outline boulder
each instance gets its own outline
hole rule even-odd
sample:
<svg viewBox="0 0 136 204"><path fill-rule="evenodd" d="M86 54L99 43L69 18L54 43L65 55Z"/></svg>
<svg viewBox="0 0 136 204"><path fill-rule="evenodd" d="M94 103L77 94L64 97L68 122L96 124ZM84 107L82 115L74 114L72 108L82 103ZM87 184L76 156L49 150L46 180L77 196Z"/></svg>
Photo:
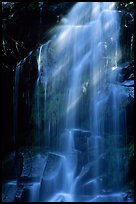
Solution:
<svg viewBox="0 0 136 204"><path fill-rule="evenodd" d="M76 194L93 194L97 192L95 191L98 186L98 182L100 185L101 181L101 175L106 171L107 165L106 154L101 154L97 159L92 162L88 162L85 166L83 166L81 171L78 175L76 179L76 183L75 187L76 191Z"/></svg>
<svg viewBox="0 0 136 204"><path fill-rule="evenodd" d="M62 182L63 168L63 155L60 155L56 153L49 153L48 156L47 163L46 163L42 177L40 191L40 201L43 202L50 200L51 196L57 192L61 190L62 190L62 186L63 180Z"/></svg>
<svg viewBox="0 0 136 204"><path fill-rule="evenodd" d="M17 188L17 181L16 180L13 180L3 183L2 188L2 202L14 202Z"/></svg>

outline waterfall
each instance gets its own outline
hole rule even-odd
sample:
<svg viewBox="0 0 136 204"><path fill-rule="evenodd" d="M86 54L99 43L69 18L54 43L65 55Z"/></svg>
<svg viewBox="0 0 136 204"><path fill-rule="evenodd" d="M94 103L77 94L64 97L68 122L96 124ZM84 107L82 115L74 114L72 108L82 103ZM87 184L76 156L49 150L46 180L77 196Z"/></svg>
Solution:
<svg viewBox="0 0 136 204"><path fill-rule="evenodd" d="M14 129L13 127L14 133L14 144L16 148L16 143L18 132L18 112L19 96L19 87L20 71L20 63L19 63L16 68L15 81L14 96L13 100L14 98L14 108L13 106L14 110L13 109L14 117L13 115L14 119L14 123L13 123L14 125Z"/></svg>
<svg viewBox="0 0 136 204"><path fill-rule="evenodd" d="M118 69L120 60L122 56L119 37L120 33L120 14L115 8L115 2L77 2L69 12L52 31L53 35L49 41L39 47L37 60L38 70L38 75L35 88L34 106L36 133L36 137L35 146L46 148L47 159L39 182L32 186L31 195L31 200L37 200L41 202L76 202L83 201L87 202L100 201L123 201L122 195L123 179L122 175L123 163L122 159L124 152L126 132L126 126L125 107L123 107L122 102L126 93L124 89L118 82L119 73ZM16 74L16 85L18 88L18 68ZM18 90L16 90L15 94L18 99ZM14 120L17 121L17 115ZM133 35L131 40L133 42Z"/></svg>
<svg viewBox="0 0 136 204"><path fill-rule="evenodd" d="M119 118L115 116L118 114L118 94L115 90L114 87L110 88L108 87L112 85L107 83L107 77L106 73L108 68L113 66L117 67L117 61L118 63L117 54L119 47L119 42L118 38L119 30L119 20L117 12L114 9L113 3L96 3L94 8L98 8L98 12L100 12L100 17L96 19L95 24L93 27L93 36L91 34L90 47L93 51L91 60L90 65L90 76L91 80L90 89L92 90L90 96L90 123L92 131L94 143L95 150L93 155L95 160L97 161L93 171L94 177L98 177L101 175L100 170L104 164L97 158L105 152L105 147L104 143L105 137L105 124L106 107L108 104L107 97L113 89L113 97L111 103L111 113L113 116L113 122L110 121L110 129L116 130L115 132L113 137L117 136L118 132ZM96 184L94 188L94 193L97 194L101 193L100 182L98 178ZM116 148L117 142L112 145ZM115 150L115 158L117 154ZM106 56L109 59L105 59ZM115 139L112 137L112 141ZM110 74L113 75L112 71ZM117 138L114 140L117 141ZM100 11L101 8L101 13Z"/></svg>
<svg viewBox="0 0 136 204"><path fill-rule="evenodd" d="M50 138L47 137L45 128L45 124L43 124L43 121L46 121L42 118L45 117L46 117L46 115L42 113L41 109L41 105L43 107L43 111L46 112L46 91L48 79L48 63L47 58L48 60L47 52L48 46L50 42L50 40L48 43L44 44L39 47L39 52L37 61L38 67L38 77L36 83L35 91L36 103L36 111L37 117L36 122L37 126L36 137L41 139L38 141L41 143L36 145L41 146L45 145L43 146L49 147L50 143ZM41 97L41 92L40 94L41 89L42 89L44 93L43 96L45 97ZM42 130L42 135L44 135L45 136L41 137L41 128ZM46 58L46 62L45 60Z"/></svg>
<svg viewBox="0 0 136 204"><path fill-rule="evenodd" d="M63 179L62 186L57 190L53 189L54 194L56 192L50 200L75 201L80 201L83 199L88 199L83 196L97 196L105 192L108 187L111 192L120 191L122 183L121 179L117 182L116 178L120 173L121 169L120 165L119 142L118 144L119 138L122 133L125 123L124 115L120 117L119 112L121 105L121 98L124 93L122 88L116 85L116 80L117 74L116 69L121 55L119 43L120 20L118 12L115 9L115 2L91 2L80 2L75 4L75 5L66 17L61 21L59 26L55 30L55 35L52 39L52 43L51 47L55 52L54 56L56 63L53 74L54 86L59 86L56 77L59 77L63 70L66 70L68 82L67 93L67 102L65 106L66 107L64 132L63 136L60 136L60 142L62 150L58 149L63 156L61 159L62 167L56 179L51 180L50 186L56 185L58 178ZM82 109L86 109L89 123L89 131L80 127L81 122L79 118L82 113ZM89 104L81 103L85 94L89 94ZM107 137L110 137L110 148L107 147ZM84 141L85 147L81 147L82 140ZM111 158L113 153L115 161ZM111 171L114 175L112 180ZM112 114L109 118L108 114ZM51 189L47 191L51 193ZM106 185L106 178L108 184ZM85 154L87 156L81 156Z"/></svg>

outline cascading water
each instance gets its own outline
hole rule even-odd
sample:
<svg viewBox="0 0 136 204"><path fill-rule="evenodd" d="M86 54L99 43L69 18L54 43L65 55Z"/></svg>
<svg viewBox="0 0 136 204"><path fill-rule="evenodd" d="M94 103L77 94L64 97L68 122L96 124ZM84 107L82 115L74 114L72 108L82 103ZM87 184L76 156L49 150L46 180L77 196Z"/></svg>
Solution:
<svg viewBox="0 0 136 204"><path fill-rule="evenodd" d="M48 79L48 63L47 59L45 62L44 58L48 59L47 54L48 45L50 42L50 40L47 44L41 45L39 49L39 53L37 61L38 67L38 78L36 84L36 91L35 89L36 97L36 103L37 121L37 137L41 137L41 128L42 130L42 136L43 134L45 139L42 138L38 141L41 141L41 145L40 143L39 146L45 145L49 147L49 140L51 140L47 137L45 129L45 124L43 124L42 119L42 118L47 116L43 115L40 108L42 105L44 108L44 113L46 110L46 90ZM44 98L42 98L40 97L40 93L41 87L42 87L44 94Z"/></svg>
<svg viewBox="0 0 136 204"><path fill-rule="evenodd" d="M92 93L90 95L90 121L91 127L94 143L94 160L96 160L96 164L93 171L94 177L98 178L95 185L94 190L94 194L98 194L101 192L99 178L101 174L99 169L103 167L103 162L101 162L99 158L101 154L105 151L105 145L103 145L105 138L105 129L104 124L107 102L107 95L112 94L106 90L109 86L107 79L106 72L108 68L113 66L117 67L117 52L119 49L118 43L119 25L119 20L117 12L113 10L114 6L114 3L96 3L93 5L95 10L97 8L96 14L101 16L95 18L95 23L91 29L93 29L93 35L91 35L90 45L90 49L93 50L90 65L90 80L91 78L90 88ZM119 105L117 99L118 97L113 88L114 95L111 102L112 103L111 108L112 115L118 114L117 110ZM118 117L115 117L112 122L110 120L110 130L114 125L115 134L112 132L116 137L118 133ZM117 148L115 143L110 146L114 145L114 148ZM112 93L112 88L108 88ZM115 153L115 157L116 155L118 153ZM117 138L114 139L117 140ZM115 125L116 122L116 127Z"/></svg>
<svg viewBox="0 0 136 204"><path fill-rule="evenodd" d="M15 80L15 84L14 97L14 105L15 103L14 110L14 144L15 142L17 137L18 131L18 107L19 95L18 97L19 93L19 85L20 71L20 64L17 65Z"/></svg>
<svg viewBox="0 0 136 204"><path fill-rule="evenodd" d="M118 62L121 57L121 53L119 43L120 21L119 14L115 9L115 2L78 2L54 30L55 34L50 41L39 48L38 63L38 78L36 83L35 96L36 127L37 127L36 137L40 138L40 142L35 145L48 148L48 157L40 181L33 189L31 193L32 200L61 202L66 201L72 202L83 201L122 201L121 190L123 183L121 168L122 168L121 155L119 148L123 147L125 139L122 139L126 132L125 111L120 114L120 110L122 107L122 101L125 94L124 90L117 82L118 72L117 70ZM49 96L48 89L51 86L52 95L56 93L55 104L60 110L64 106L63 115L63 125L61 128L61 134L56 135L59 132L56 124L59 124L60 112L55 109ZM65 99L60 106L58 104L58 93L62 87L62 80L64 85ZM54 110L49 115L50 109ZM118 140L122 140L121 144ZM84 115L82 119L82 112Z"/></svg>
<svg viewBox="0 0 136 204"><path fill-rule="evenodd" d="M60 152L63 156L61 159L62 167L59 173L59 176L50 180L50 184L51 188L56 185L58 178L63 179L62 186L53 190L53 195L48 188L48 194L50 191L50 201L79 201L84 199L87 200L86 195L91 202L91 196L96 196L96 200L99 200L99 195L105 190L103 173L106 177L106 172L112 171L114 179L108 177L108 184L112 191L120 190L121 183L116 183L115 179L119 174L120 170L120 166L118 148L118 137L122 128L119 123L120 119L119 112L122 90L113 86L117 79L111 75L115 75L111 69L109 73L109 67L114 67L116 70L119 56L119 38L118 40L120 22L118 14L114 9L115 3L110 3L106 2L102 3L96 2L78 2L73 8L66 18L62 20L61 26L57 26L56 35L52 40L52 46L56 53L56 70L61 73L61 69L66 69L68 73L68 96L66 107L66 130L62 137L60 137L60 143L64 140L63 147L64 151ZM84 153L76 147L76 135L80 133L84 137L85 130L81 129L78 118L81 108L88 108L90 124L89 137L87 137L86 149L92 149L88 151L86 156L88 159L80 164L78 171L77 169L78 157ZM108 121L109 129L109 134L111 134L110 154L115 154L115 163L113 168L112 166L113 160L107 164L104 162L109 150L109 148L105 154L106 142L106 132L105 127L107 122L106 109L108 106L108 100L110 97L111 113L110 121ZM87 89L89 89L90 101L89 106L85 107L85 103L81 106L80 102ZM94 161L94 165L90 163ZM60 172L63 172L61 177ZM105 164L107 169L104 168Z"/></svg>

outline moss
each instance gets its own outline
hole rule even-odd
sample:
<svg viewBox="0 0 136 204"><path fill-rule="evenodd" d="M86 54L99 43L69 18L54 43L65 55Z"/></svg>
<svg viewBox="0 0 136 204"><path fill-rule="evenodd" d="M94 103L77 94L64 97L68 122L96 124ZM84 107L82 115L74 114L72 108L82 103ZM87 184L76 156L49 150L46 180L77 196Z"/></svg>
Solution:
<svg viewBox="0 0 136 204"><path fill-rule="evenodd" d="M129 182L122 188L122 191L127 191L125 192L132 190L130 191L134 191L134 181L133 180Z"/></svg>
<svg viewBox="0 0 136 204"><path fill-rule="evenodd" d="M134 154L134 143L132 142L130 143L129 143L128 147L129 155L129 159L133 158Z"/></svg>

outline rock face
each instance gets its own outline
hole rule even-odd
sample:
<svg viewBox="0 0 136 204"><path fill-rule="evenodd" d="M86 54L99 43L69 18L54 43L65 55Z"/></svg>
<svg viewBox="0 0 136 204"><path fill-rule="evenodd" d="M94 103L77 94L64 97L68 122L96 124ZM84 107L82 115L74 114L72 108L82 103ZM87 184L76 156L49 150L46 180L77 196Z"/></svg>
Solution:
<svg viewBox="0 0 136 204"><path fill-rule="evenodd" d="M56 193L56 189L61 192L63 184L62 186L63 181L62 178L63 172L62 163L63 157L60 155L55 154L53 153L49 153L48 155L48 159L45 167L44 170L41 182L40 193L40 200L41 202L45 202L51 199L52 195Z"/></svg>
<svg viewBox="0 0 136 204"><path fill-rule="evenodd" d="M17 182L13 180L14 181L10 181L3 184L2 189L2 202L14 202L17 188Z"/></svg>
<svg viewBox="0 0 136 204"><path fill-rule="evenodd" d="M2 83L5 90L8 90L3 93L3 124L5 135L11 135L11 140L7 138L8 143L12 150L15 147L12 127L13 125L13 112L12 107L14 106L13 101L13 90L12 88L15 84L15 76L14 72L17 63L24 58L29 55L30 51L36 50L39 45L46 42L51 38L48 34L49 29L58 24L60 21L67 13L72 7L76 3L72 2L55 3L51 2L28 3L26 2L23 3L19 2L10 3L12 2L6 2L2 4L3 30L3 66L6 71L3 71L3 79L9 75L9 80L11 87L3 80ZM33 130L33 123L29 124L31 126L27 127L28 121L30 119L32 100L33 95L32 93L34 89L34 84L37 78L37 60L34 53L25 60L21 82L20 99L20 104L22 104L22 109L20 113L20 132L18 138L19 138L17 146L21 146L23 144L27 145L31 143L32 139L31 136L33 133L22 131L29 128ZM127 13L125 10L125 4L118 4L119 10L123 10L121 26L122 27L121 34L121 47L124 52L121 63L120 64L124 63L124 61L129 60L133 57L129 55L134 53L133 52L133 8L129 4L127 7ZM126 67L126 64L123 69L122 65L122 73L124 73L124 77L133 80L132 66ZM54 125L58 119L59 122L59 116L55 116L56 109L61 105L59 103L57 107L52 103L50 108L55 107L51 114L51 118L57 117L51 126L55 126ZM133 100L134 93L133 88L129 87L130 89L130 96ZM54 93L48 95L49 98L54 98L54 102L57 103L57 97L53 97ZM82 121L84 119L79 115L80 124L84 129ZM7 125L6 120L10 114L11 118ZM6 154L6 143L3 137L3 139L5 148L3 148ZM82 116L87 114L84 109L82 112ZM8 69L14 71L8 74ZM122 36L127 36L127 43L125 43L126 38ZM86 120L84 126L88 126ZM59 134L58 126L53 129L57 129ZM24 138L29 138L27 142ZM46 121L46 124L52 122ZM125 54L126 50L129 54ZM8 124L9 126L9 128L6 128ZM10 36L6 35L10 33ZM130 73L130 76L126 76ZM30 60L31 56L33 59ZM31 64L33 66L28 66ZM63 118L60 119L63 121Z"/></svg>
<svg viewBox="0 0 136 204"><path fill-rule="evenodd" d="M46 2L41 2L37 3L33 2L32 3L24 2L12 2L14 3L8 2L2 3L2 7L3 27L3 42L4 66L8 66L10 70L11 69L15 69L16 63L28 55L28 53L36 47L39 42L47 41L49 38L47 34L45 38L45 33L53 26L57 24L59 22L63 15L65 15L70 8L71 8L74 3L68 2L60 3ZM11 60L13 64L9 64ZM18 30L18 25L20 25L19 29ZM8 54L7 56L4 54ZM6 60L8 57L8 61Z"/></svg>
<svg viewBox="0 0 136 204"><path fill-rule="evenodd" d="M20 173L19 171L18 173L17 166L18 161L16 159L14 151L13 153L8 156L3 162L2 165L2 169L3 181L11 179L14 180L16 180L18 176ZM13 171L10 170L12 169Z"/></svg>
<svg viewBox="0 0 136 204"><path fill-rule="evenodd" d="M4 148L2 150L4 157L11 153L15 149L13 125L13 116L14 118L13 109L13 98L14 98L13 94L15 86L15 71L18 63L26 57L27 57L32 50L36 50L38 46L42 43L47 41L50 37L48 34L49 29L53 26L57 24L65 13L71 8L74 3L68 2L64 3L42 2L37 3L33 2L32 3L22 2L2 2L2 32L3 36L2 45L2 56L3 60L2 65L3 66L2 73L2 116L3 126L2 124L3 132L3 138L2 140ZM36 81L37 68L35 64L36 60L33 56L31 67L29 63L30 58L26 60L25 68L22 84L24 83L25 86L21 92L21 98L25 98L19 102L24 105L27 96L23 96L23 92L26 87L30 92L34 89L32 81L34 80ZM25 106L22 110L22 114L21 123L23 124L25 120L28 122L23 114L27 112L30 116L30 109L26 111ZM24 141L20 141L23 145L27 145ZM29 81L27 85L25 81ZM25 128L21 128L21 132ZM34 128L32 124L31 129ZM27 76L31 76L31 79ZM30 79L32 84L30 84ZM8 117L8 122L6 121Z"/></svg>
<svg viewBox="0 0 136 204"><path fill-rule="evenodd" d="M46 162L47 158L47 154L45 152L43 153L39 153L35 152L30 148L25 148L21 150L20 151L17 158L17 164L19 164L15 166L15 170L13 167L13 171L12 173L10 169L11 175L7 172L7 174L5 174L5 176L2 188L3 188L3 202L12 202L16 201L17 202L34 201L39 199L38 191L39 191L41 180ZM14 164L14 160L11 162L10 167L11 169L11 164L13 165ZM8 160L5 165L9 165L9 163ZM6 166L5 167L4 171L5 169L6 171ZM36 193L37 191L37 195L36 197Z"/></svg>
<svg viewBox="0 0 136 204"><path fill-rule="evenodd" d="M38 69L36 56L36 52L30 52L28 56L18 64L16 70L17 68L15 79L14 98L13 102L14 112L14 123L13 130L15 139L15 143L16 149L20 148L24 144L26 144L26 146L31 146L32 144L32 136L31 131L29 127L33 128L33 124L31 123L32 103L34 95L35 83L35 82L37 78Z"/></svg>

